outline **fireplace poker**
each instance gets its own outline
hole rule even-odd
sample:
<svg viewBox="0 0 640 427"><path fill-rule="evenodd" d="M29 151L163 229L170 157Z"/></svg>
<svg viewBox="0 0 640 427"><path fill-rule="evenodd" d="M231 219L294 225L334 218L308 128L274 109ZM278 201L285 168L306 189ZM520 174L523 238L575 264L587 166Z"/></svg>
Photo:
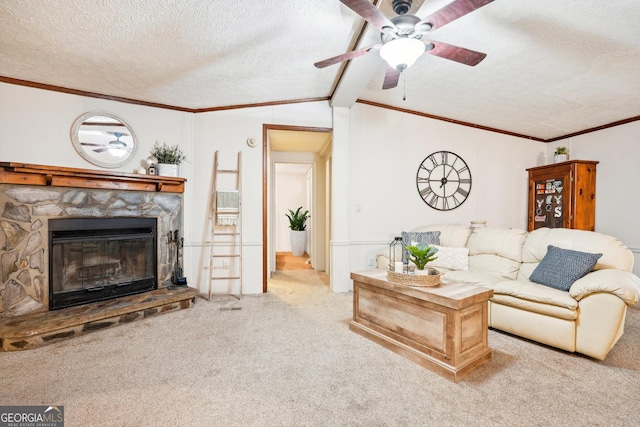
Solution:
<svg viewBox="0 0 640 427"><path fill-rule="evenodd" d="M168 241L174 244L176 248L176 252L175 263L174 268L172 274L171 281L173 284L172 288L179 287L187 287L187 279L183 276L182 259L182 255L181 250L184 245L184 238L179 237L179 230L175 230L174 232L169 231L168 236Z"/></svg>

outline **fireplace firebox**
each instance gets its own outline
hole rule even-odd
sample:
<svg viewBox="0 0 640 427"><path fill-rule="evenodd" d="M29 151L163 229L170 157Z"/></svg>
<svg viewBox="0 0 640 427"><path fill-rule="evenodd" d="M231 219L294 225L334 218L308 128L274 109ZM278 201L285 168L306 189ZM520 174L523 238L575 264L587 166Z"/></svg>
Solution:
<svg viewBox="0 0 640 427"><path fill-rule="evenodd" d="M150 291L157 288L157 220L153 218L66 218L49 220L49 309L53 310Z"/></svg>

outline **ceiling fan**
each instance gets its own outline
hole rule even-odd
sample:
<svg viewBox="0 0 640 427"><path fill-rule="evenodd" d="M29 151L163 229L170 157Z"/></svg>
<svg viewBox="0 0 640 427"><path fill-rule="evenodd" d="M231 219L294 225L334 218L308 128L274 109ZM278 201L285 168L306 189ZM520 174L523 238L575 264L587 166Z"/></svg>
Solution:
<svg viewBox="0 0 640 427"><path fill-rule="evenodd" d="M437 41L422 39L426 34L439 28L471 12L492 2L494 0L456 0L423 19L416 16L406 14L411 8L412 0L393 0L393 11L399 15L390 20L385 16L371 3L367 0L339 0L345 5L351 9L379 30L382 43L358 49L314 63L315 67L322 68L362 56L372 51L379 51L381 56L388 64L382 89L388 89L396 87L401 73L413 64L418 57L426 53L470 66L475 66L485 58L486 54Z"/></svg>
<svg viewBox="0 0 640 427"><path fill-rule="evenodd" d="M97 153L101 153L110 150L111 153L117 156L123 155L128 151L130 152L131 150L125 142L120 140L121 137L130 135L122 132L106 132L106 133L114 135L116 139L108 142L107 144L100 144L84 142L81 142L81 145L87 146L91 146L100 147L92 150Z"/></svg>

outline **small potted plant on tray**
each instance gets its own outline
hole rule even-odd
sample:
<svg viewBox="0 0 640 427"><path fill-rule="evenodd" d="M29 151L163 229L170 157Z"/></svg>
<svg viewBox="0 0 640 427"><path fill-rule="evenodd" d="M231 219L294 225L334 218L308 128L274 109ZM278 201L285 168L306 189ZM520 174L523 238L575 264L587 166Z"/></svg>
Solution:
<svg viewBox="0 0 640 427"><path fill-rule="evenodd" d="M418 243L420 244L406 246L406 250L409 252L408 259L416 265L415 274L418 275L432 275L439 274L436 269L432 268L425 269L427 263L438 258L435 255L439 250L425 243Z"/></svg>

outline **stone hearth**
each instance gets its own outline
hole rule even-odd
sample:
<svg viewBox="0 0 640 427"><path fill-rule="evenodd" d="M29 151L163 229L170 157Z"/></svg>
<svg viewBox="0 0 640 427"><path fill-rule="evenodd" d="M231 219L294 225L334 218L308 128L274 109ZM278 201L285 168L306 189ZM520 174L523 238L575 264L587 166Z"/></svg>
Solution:
<svg viewBox="0 0 640 427"><path fill-rule="evenodd" d="M95 218L138 217L157 218L158 264L159 292L154 303L156 307L177 305L184 309L185 304L178 302L192 300L198 293L192 288L177 299L164 289L169 285L175 255L166 239L169 232L182 229L184 178L176 178L47 166L0 162L0 323L15 325L10 331L12 343L27 341L23 348L33 348L33 342L21 338L56 332L64 335L70 331L60 331L59 323L51 318L71 319L76 311L59 310L49 313L48 258L48 220L52 218ZM100 313L102 307L106 313L92 315L85 323L120 316L127 313L114 314L105 308L114 306L107 301L93 309ZM0 340L5 342L0 348L5 349L9 331L5 327L0 327ZM146 309L138 307L133 297L133 303L124 304L132 314ZM55 326L47 332L41 327L33 329L38 321ZM15 331L19 324L30 325L31 330ZM67 320L62 322L67 327L78 328ZM37 341L42 345L54 340ZM11 349L21 349L19 344Z"/></svg>
<svg viewBox="0 0 640 427"><path fill-rule="evenodd" d="M140 320L153 316L192 307L198 292L192 288L184 288L170 289L165 287L160 289L136 295L122 297L105 301L67 308L61 310L36 313L11 318L3 323L0 327L0 351L11 351L32 349L99 330Z"/></svg>

